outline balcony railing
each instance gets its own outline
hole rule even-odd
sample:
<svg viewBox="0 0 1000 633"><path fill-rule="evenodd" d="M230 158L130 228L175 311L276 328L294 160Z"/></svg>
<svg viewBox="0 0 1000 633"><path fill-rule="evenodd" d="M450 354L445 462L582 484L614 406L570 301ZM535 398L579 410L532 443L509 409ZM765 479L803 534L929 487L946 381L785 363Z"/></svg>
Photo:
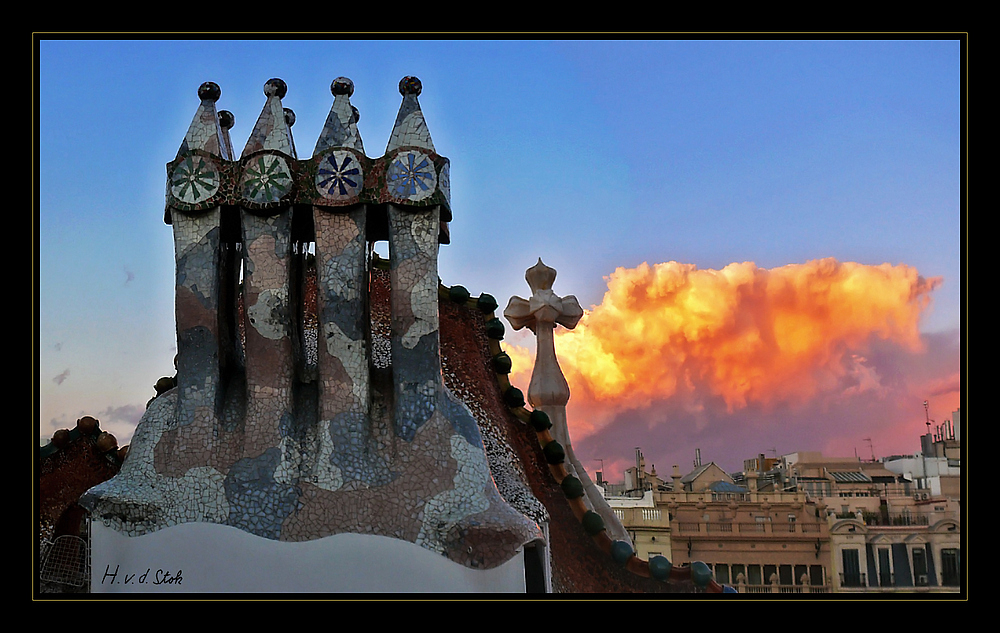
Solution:
<svg viewBox="0 0 1000 633"><path fill-rule="evenodd" d="M653 508L614 508L613 511L616 517L625 525L659 525L663 524L665 516L659 509Z"/></svg>
<svg viewBox="0 0 1000 633"><path fill-rule="evenodd" d="M867 526L895 527L916 526L926 526L930 523L927 515L901 513L884 515L880 513L863 513L863 520Z"/></svg>
<svg viewBox="0 0 1000 633"><path fill-rule="evenodd" d="M743 535L753 535L768 534L779 535L808 533L817 534L821 531L821 525L817 523L783 522L774 523L768 522L708 522L678 521L671 524L676 533L691 534L702 534L737 533Z"/></svg>
<svg viewBox="0 0 1000 633"><path fill-rule="evenodd" d="M739 533L765 533L770 524L762 523L741 523L737 524Z"/></svg>
<svg viewBox="0 0 1000 633"><path fill-rule="evenodd" d="M818 593L831 593L831 587L827 585L782 585L775 583L776 584L758 585L737 584L735 588L739 593L754 594L795 594Z"/></svg>
<svg viewBox="0 0 1000 633"><path fill-rule="evenodd" d="M658 522L662 520L661 510L657 509L643 508L642 511L642 517L644 521Z"/></svg>
<svg viewBox="0 0 1000 633"><path fill-rule="evenodd" d="M899 591L910 592L917 591L921 592L950 593L959 592L959 586L951 587L946 585L936 586L931 585L925 575L918 575L912 584L897 585L894 573L885 574L875 573L871 580L871 587L865 573L840 573L840 591L849 592L882 593Z"/></svg>

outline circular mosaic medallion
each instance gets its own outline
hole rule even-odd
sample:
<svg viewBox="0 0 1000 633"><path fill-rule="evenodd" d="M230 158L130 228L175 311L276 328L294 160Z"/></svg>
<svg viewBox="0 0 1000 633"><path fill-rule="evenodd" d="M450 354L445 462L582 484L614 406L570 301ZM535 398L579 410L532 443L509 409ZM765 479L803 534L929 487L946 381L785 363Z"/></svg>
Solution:
<svg viewBox="0 0 1000 633"><path fill-rule="evenodd" d="M345 200L354 198L361 192L364 176L361 164L356 156L350 152L341 150L335 150L326 156L319 165L315 180L316 188L322 196L339 200Z"/></svg>
<svg viewBox="0 0 1000 633"><path fill-rule="evenodd" d="M188 155L178 164L174 168L170 178L170 192L173 197L182 202L189 204L197 204L205 201L212 197L218 191L220 184L219 172L217 167L210 159L196 155Z"/></svg>
<svg viewBox="0 0 1000 633"><path fill-rule="evenodd" d="M411 201L419 201L433 194L437 186L437 176L434 164L429 157L419 151L403 151L396 155L391 162L386 172L387 186L390 195L398 199L403 199Z"/></svg>
<svg viewBox="0 0 1000 633"><path fill-rule="evenodd" d="M284 159L279 156L266 154L255 157L248 162L243 175L241 185L241 190L243 197L250 201L261 204L276 202L290 190L292 185L292 179L291 172Z"/></svg>

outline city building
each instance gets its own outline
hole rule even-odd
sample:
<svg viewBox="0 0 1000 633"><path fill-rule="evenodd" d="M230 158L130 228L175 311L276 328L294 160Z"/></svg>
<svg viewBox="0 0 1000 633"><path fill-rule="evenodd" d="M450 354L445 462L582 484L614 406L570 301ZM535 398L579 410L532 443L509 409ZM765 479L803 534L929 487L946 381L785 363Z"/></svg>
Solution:
<svg viewBox="0 0 1000 633"><path fill-rule="evenodd" d="M911 455L895 455L883 459L886 469L904 476L914 484L915 492L919 492L922 499L928 499L935 496L961 500L961 408L952 413L952 419L932 428L931 421L927 422L928 432L921 437L921 452Z"/></svg>
<svg viewBox="0 0 1000 633"><path fill-rule="evenodd" d="M668 557L674 565L688 565L697 560L707 564L720 584L729 584L742 593L825 593L832 590L829 529L824 506L810 501L803 491L761 490L757 485L762 473L750 470L741 477L746 483L742 485L715 463L700 464L697 458L694 469L683 476L675 465L670 482L626 492L621 496L610 496L608 501L632 536L638 556L670 549ZM633 481L652 481L652 472L631 477Z"/></svg>
<svg viewBox="0 0 1000 633"><path fill-rule="evenodd" d="M828 505L835 586L837 591L869 593L902 592L960 592L962 583L961 494L960 434L948 423L921 437L921 453L910 456L891 456L880 462L820 459L810 455L788 463L793 480L808 486L811 497ZM953 420L960 420L960 410L953 414Z"/></svg>
<svg viewBox="0 0 1000 633"><path fill-rule="evenodd" d="M647 471L641 451L636 450L636 465L625 471L625 484L603 484L609 503L634 540L637 556L667 555L675 565L700 560L709 565L719 583L730 584L743 593L839 592L844 593L960 593L963 579L961 524L961 410L956 410L950 420L935 426L928 420L928 432L920 438L921 452L911 455L894 455L882 460L832 457L811 450L771 457L762 454L744 461L744 471L730 474L713 462L702 464L699 450L692 470L683 475L675 465L669 483Z"/></svg>
<svg viewBox="0 0 1000 633"><path fill-rule="evenodd" d="M654 498L654 491L658 492L666 489L666 484L656 474L655 465L649 473L645 468L645 461L641 450L637 448L635 456L636 465L626 469L623 484L610 484L603 480L603 473L598 473L598 484L605 493L608 504L622 525L625 526L634 545L636 556L646 561L655 556L663 556L672 561L670 522L668 510L658 506Z"/></svg>

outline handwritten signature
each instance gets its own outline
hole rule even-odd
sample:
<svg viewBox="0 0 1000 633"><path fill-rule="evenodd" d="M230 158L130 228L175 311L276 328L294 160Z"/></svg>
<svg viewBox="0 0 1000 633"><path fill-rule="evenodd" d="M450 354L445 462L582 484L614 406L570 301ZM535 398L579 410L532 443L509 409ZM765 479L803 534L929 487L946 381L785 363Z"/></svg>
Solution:
<svg viewBox="0 0 1000 633"><path fill-rule="evenodd" d="M176 574L162 569L157 569L154 573L150 567L141 575L124 573L119 580L119 573L120 565L116 565L116 569L112 572L109 564L100 584L125 584L176 585L181 585L183 580L182 575L182 570L177 570ZM149 578L152 571L153 577Z"/></svg>

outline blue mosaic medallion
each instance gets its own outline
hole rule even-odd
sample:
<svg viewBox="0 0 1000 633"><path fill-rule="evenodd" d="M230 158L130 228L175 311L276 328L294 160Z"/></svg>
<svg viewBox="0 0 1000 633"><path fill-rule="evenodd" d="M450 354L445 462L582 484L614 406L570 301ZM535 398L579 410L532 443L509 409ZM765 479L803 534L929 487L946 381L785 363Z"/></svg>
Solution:
<svg viewBox="0 0 1000 633"><path fill-rule="evenodd" d="M219 171L216 165L209 159L196 155L188 155L175 167L170 177L170 192L173 197L182 202L189 204L197 204L205 201L212 197L218 191L220 184Z"/></svg>
<svg viewBox="0 0 1000 633"><path fill-rule="evenodd" d="M274 155L266 154L253 158L247 165L242 179L241 188L243 197L252 202L262 204L276 202L291 189L292 181L291 171L283 158Z"/></svg>
<svg viewBox="0 0 1000 633"><path fill-rule="evenodd" d="M411 201L419 201L433 194L437 187L437 176L435 166L429 157L418 151L405 151L398 154L392 161L386 173L387 187L390 195L398 199L403 199Z"/></svg>
<svg viewBox="0 0 1000 633"><path fill-rule="evenodd" d="M322 196L339 200L344 200L357 197L362 188L364 176L361 164L355 155L347 151L335 150L323 159L318 168L315 183L317 189Z"/></svg>

